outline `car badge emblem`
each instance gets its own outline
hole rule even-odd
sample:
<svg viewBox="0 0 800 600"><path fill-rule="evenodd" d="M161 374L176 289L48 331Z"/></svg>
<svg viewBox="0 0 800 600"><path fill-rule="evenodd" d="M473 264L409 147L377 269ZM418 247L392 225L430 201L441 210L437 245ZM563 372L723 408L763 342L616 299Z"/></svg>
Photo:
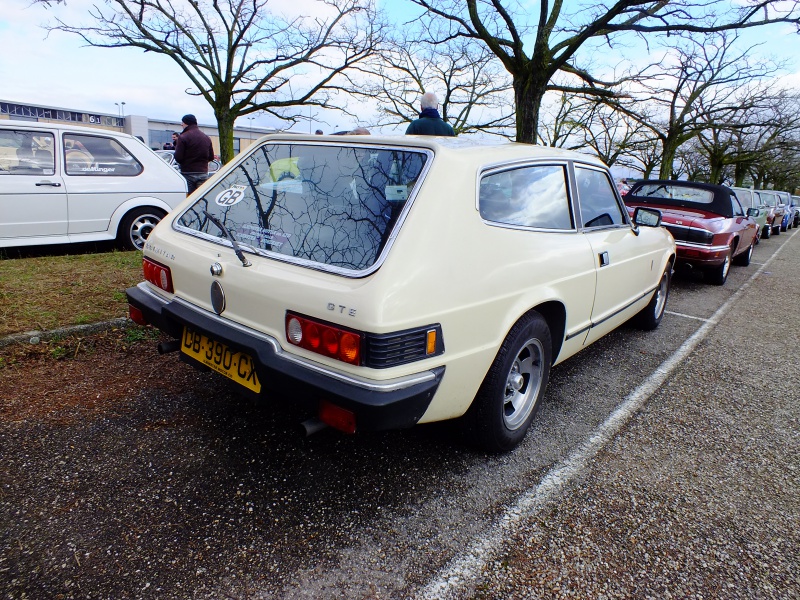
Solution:
<svg viewBox="0 0 800 600"><path fill-rule="evenodd" d="M682 225L683 223L682 221L678 220L676 220L676 224L678 225Z"/></svg>
<svg viewBox="0 0 800 600"><path fill-rule="evenodd" d="M212 283L210 292L212 305L213 309L217 314L221 314L225 310L226 306L225 294L221 284L216 280Z"/></svg>

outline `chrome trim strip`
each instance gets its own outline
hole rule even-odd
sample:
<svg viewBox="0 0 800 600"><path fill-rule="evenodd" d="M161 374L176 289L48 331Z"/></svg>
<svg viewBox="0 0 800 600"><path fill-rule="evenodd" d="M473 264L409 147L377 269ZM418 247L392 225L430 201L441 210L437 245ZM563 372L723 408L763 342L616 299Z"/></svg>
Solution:
<svg viewBox="0 0 800 600"><path fill-rule="evenodd" d="M378 392L391 392L435 380L436 375L432 370L378 382L373 380L339 372L304 358L295 356L285 351L274 337L270 336L229 320L224 319L213 313L200 308L193 304L176 296L172 301L182 305L188 309L196 312L200 312L206 317L255 338L271 346L277 358L294 363L314 372L330 377L346 384L356 386L369 391ZM141 282L138 287L150 295L165 306L170 302L166 299L152 292L146 282Z"/></svg>
<svg viewBox="0 0 800 600"><path fill-rule="evenodd" d="M682 241L676 241L676 247L697 249L702 250L708 252L716 252L727 251L730 247L726 245L714 246L710 246L702 244Z"/></svg>
<svg viewBox="0 0 800 600"><path fill-rule="evenodd" d="M598 321L592 321L591 325L583 328L573 333L567 334L565 338L565 341L586 333L593 328L602 324L628 309L631 306L635 304L655 291L659 287L660 283L643 293L638 297L626 305Z"/></svg>

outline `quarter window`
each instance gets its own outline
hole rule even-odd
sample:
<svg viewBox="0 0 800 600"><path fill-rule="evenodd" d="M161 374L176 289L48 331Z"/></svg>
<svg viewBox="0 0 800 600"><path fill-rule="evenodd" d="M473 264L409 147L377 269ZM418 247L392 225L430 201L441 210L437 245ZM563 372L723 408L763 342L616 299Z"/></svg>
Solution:
<svg viewBox="0 0 800 600"><path fill-rule="evenodd" d="M505 224L545 229L568 230L574 228L568 200L565 167L557 165L536 165L491 174L484 177L481 181L479 195L479 213L484 220Z"/></svg>
<svg viewBox="0 0 800 600"><path fill-rule="evenodd" d="M54 148L54 136L48 133L19 130L0 130L0 175L54 175L55 171L53 148Z"/></svg>
<svg viewBox="0 0 800 600"><path fill-rule="evenodd" d="M581 213L582 226L587 228L594 227L621 225L626 223L624 216L617 200L610 180L605 172L594 169L575 167L576 182Z"/></svg>
<svg viewBox="0 0 800 600"><path fill-rule="evenodd" d="M63 135L65 162L65 171L67 175L90 176L135 176L141 173L143 169L142 165L116 140L108 137L71 134Z"/></svg>

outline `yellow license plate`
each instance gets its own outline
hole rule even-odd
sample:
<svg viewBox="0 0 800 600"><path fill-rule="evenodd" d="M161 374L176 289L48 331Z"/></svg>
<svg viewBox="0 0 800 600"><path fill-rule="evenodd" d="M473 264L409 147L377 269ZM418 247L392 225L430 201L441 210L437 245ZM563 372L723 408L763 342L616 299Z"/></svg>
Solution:
<svg viewBox="0 0 800 600"><path fill-rule="evenodd" d="M182 352L221 374L255 392L259 393L261 389L261 384L257 376L253 359L246 353L233 351L226 345L188 328L184 327L181 346Z"/></svg>

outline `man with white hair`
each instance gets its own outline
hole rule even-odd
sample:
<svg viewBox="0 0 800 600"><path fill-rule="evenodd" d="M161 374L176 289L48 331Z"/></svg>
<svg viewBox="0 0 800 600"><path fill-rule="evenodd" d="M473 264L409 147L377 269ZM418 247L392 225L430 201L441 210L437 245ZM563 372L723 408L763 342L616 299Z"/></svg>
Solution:
<svg viewBox="0 0 800 600"><path fill-rule="evenodd" d="M406 131L406 135L456 136L452 127L441 118L438 111L438 100L436 96L433 92L425 92L421 98L421 111L418 119L411 122Z"/></svg>

